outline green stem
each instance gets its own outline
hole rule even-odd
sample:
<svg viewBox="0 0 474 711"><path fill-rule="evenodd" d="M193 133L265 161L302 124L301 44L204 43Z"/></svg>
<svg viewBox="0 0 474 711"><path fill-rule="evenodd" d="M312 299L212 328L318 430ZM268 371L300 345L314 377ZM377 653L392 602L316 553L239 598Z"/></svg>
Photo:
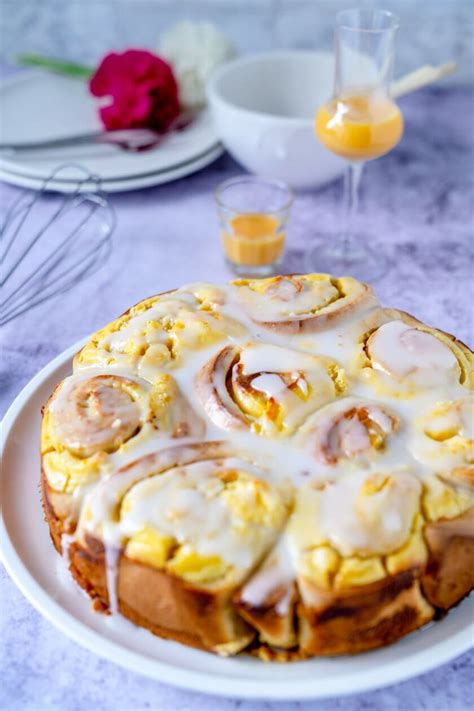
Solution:
<svg viewBox="0 0 474 711"><path fill-rule="evenodd" d="M39 67L68 76L80 79L89 79L94 72L93 68L82 65L76 63L53 59L34 54L27 53L16 56L17 63L22 65Z"/></svg>

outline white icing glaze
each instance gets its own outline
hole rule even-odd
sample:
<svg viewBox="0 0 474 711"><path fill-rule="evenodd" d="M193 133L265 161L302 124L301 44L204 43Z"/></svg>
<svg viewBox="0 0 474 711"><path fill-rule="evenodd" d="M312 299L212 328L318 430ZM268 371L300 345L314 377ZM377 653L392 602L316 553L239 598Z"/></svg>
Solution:
<svg viewBox="0 0 474 711"><path fill-rule="evenodd" d="M91 600L85 590L77 585L74 579L71 575L70 568L70 548L75 539L74 535L63 533L61 536L61 541L62 555L56 557L56 573L59 583L71 593L79 594L88 600Z"/></svg>
<svg viewBox="0 0 474 711"><path fill-rule="evenodd" d="M320 309L339 297L339 291L330 281L321 281L310 283L302 281L297 285L287 278L282 278L267 289L264 294L254 290L248 286L239 286L237 290L237 297L252 314L254 318L263 321L281 321L299 314L303 314Z"/></svg>
<svg viewBox="0 0 474 711"><path fill-rule="evenodd" d="M73 492L81 515L77 537L91 531L105 542L110 603L116 609L117 554L129 535L146 525L192 543L201 554L214 554L241 569L253 566L278 539L280 543L260 571L245 584L242 595L245 602L258 607L275 588L290 589L295 573L295 558L288 537L269 527L247 540L235 534L235 515L218 496L209 500L199 482L214 479L221 466L238 466L253 477L267 481L291 497L291 491L320 482L327 485L312 498L317 531L344 555L367 555L392 551L403 544L409 534L422 479L439 467L459 465L459 456L439 450L447 443L430 440L423 431L426 415L441 401L464 401L467 390L459 384L459 366L451 349L436 337L398 321L390 321L373 299L315 333L290 334L262 328L253 318L276 322L338 304L334 286L327 281L310 290L298 290L291 281L284 278L269 296L241 296L252 291L204 284L190 285L161 298L145 312L130 319L119 331L107 334L101 345L105 360L112 353L115 362L105 366L77 362L75 375L64 385L64 393L76 383L99 374L111 374L131 379L148 396L158 374L169 368L190 408L205 421L205 431L193 431L179 443L189 454L189 461L178 464L171 448L178 442L148 425L109 456L109 467L102 472L100 481ZM301 429L283 438L258 436L245 425L236 429L218 427L204 407L194 384L203 367L225 346L230 352L214 371L211 384L233 415L242 419L242 413L229 395L225 378L237 352L244 374L252 375L251 388L284 404L292 427L309 417ZM316 418L332 418L351 402L375 402L370 418L388 435L385 448L373 457L365 455L368 433L357 419L345 422L340 433L344 457L331 465L317 458L309 440L303 443L302 434ZM377 391L371 382L357 375L349 378L347 397L337 398L331 378L318 356L331 359L350 373L364 333L373 332L366 345L374 370L391 381L416 384L409 397ZM438 418L437 429L458 426L458 437L472 438L474 428L470 408L464 405ZM178 318L183 325L174 337L179 347L179 358L154 358L151 346L168 346L169 332L149 324ZM193 436L201 442L226 441L218 458L194 465ZM389 476L391 482L372 495L361 495L365 480L378 473ZM128 490L133 506L118 524L114 519L113 510ZM203 323L220 332L219 338L201 339L196 330ZM131 343L148 348L146 358L122 352ZM179 524L167 515L174 506L189 512ZM330 389L330 396L310 405L322 382ZM304 397L300 399L285 384L282 375L290 376ZM286 614L291 596L279 598L279 614ZM61 405L63 387L50 406L52 411ZM393 432L389 413L393 413L402 424ZM297 410L308 394L310 403L309 409ZM119 405L111 422L123 419ZM180 476L187 486L175 489ZM207 299L206 311L200 308Z"/></svg>
<svg viewBox="0 0 474 711"><path fill-rule="evenodd" d="M118 473L95 489L85 506L86 515L80 521L79 531L100 535L106 543L106 550L114 551L146 526L176 540L180 545L188 543L202 556L217 555L224 561L244 570L248 569L268 546L285 519L284 490L280 494L277 488L267 490L276 511L274 523L261 524L250 516L255 504L255 496L259 495L251 483L253 479L264 479L267 475L248 462L232 457L224 459L199 461L176 467L168 466L174 461L172 450L158 458L140 459L126 471ZM240 505L236 508L219 474L233 471L243 472L250 480L243 479L238 490ZM121 507L118 519L116 506L120 503Z"/></svg>
<svg viewBox="0 0 474 711"><path fill-rule="evenodd" d="M92 368L98 363L111 369L128 370L153 383L157 370L165 368L175 368L195 351L206 345L205 341L225 340L226 332L229 338L246 335L246 329L241 323L214 311L204 309L198 297L183 289L159 296L155 302L142 312L127 316L120 324L118 328L107 328L99 334L95 347L96 355L92 363ZM76 358L75 367L79 370L91 368L91 364L87 359L83 362Z"/></svg>
<svg viewBox="0 0 474 711"><path fill-rule="evenodd" d="M139 531L144 524L176 539L179 544L190 543L195 550L204 556L215 555L237 567L247 569L261 550L261 541L253 540L254 547L249 545L251 524L241 519L232 511L223 495L224 485L216 475L224 469L248 470L248 465L241 461L231 459L224 462L199 462L183 468L177 468L138 483L126 496L127 512L122 514L120 527L124 536L131 536ZM254 506L252 490L247 501L249 507Z"/></svg>
<svg viewBox="0 0 474 711"><path fill-rule="evenodd" d="M438 403L421 417L417 419L409 443L409 447L416 459L420 462L428 465L438 472L446 472L457 467L474 466L474 397L470 396L458 400Z"/></svg>
<svg viewBox="0 0 474 711"><path fill-rule="evenodd" d="M448 378L459 377L459 368L456 358L450 348L433 335L412 327L400 321L393 321L381 326L368 340L367 350L372 362L372 367L396 378L406 378L426 387L435 386L439 384L441 378Z"/></svg>
<svg viewBox="0 0 474 711"><path fill-rule="evenodd" d="M339 436L341 449L345 457L349 458L359 454L370 446L370 440L366 429L360 421L356 418L342 420L340 424L340 431Z"/></svg>
<svg viewBox="0 0 474 711"><path fill-rule="evenodd" d="M259 375L252 380L252 388L264 393L268 397L278 399L285 390L287 386L281 377L274 373L264 373ZM302 379L301 379L304 383L306 382Z"/></svg>
<svg viewBox="0 0 474 711"><path fill-rule="evenodd" d="M466 398L459 402L456 408L457 418L457 434L461 437L468 440L474 440L474 398Z"/></svg>
<svg viewBox="0 0 474 711"><path fill-rule="evenodd" d="M106 580L109 603L109 610L112 614L116 614L119 612L118 599L118 592L117 588L118 584L118 571L121 552L120 547L113 546L105 543L105 562Z"/></svg>
<svg viewBox="0 0 474 711"><path fill-rule="evenodd" d="M392 552L401 546L407 540L418 505L421 488L419 481L415 476L404 472L396 472L386 477L386 482L379 488L376 483L374 488L370 487L370 480L365 473L350 474L325 488L322 493L320 511L322 532L336 549L344 555L363 554L383 554ZM383 481L386 475L381 474L377 476Z"/></svg>
<svg viewBox="0 0 474 711"><path fill-rule="evenodd" d="M296 576L296 567L295 556L285 535L280 540L278 544L257 571L243 587L240 593L240 601L254 608L258 608L265 604L272 593L278 591L279 595L275 610L281 616L287 615L292 595L292 586Z"/></svg>
<svg viewBox="0 0 474 711"><path fill-rule="evenodd" d="M196 379L196 386L201 402L211 420L224 429L241 429L249 427L266 436L289 435L308 414L335 396L336 389L328 370L334 363L300 351L283 348L272 344L250 343L240 349L227 347L208 362ZM259 393L266 395L266 402L253 402L254 396Z"/></svg>
<svg viewBox="0 0 474 711"><path fill-rule="evenodd" d="M307 370L313 370L321 365L314 356L297 351L270 344L259 344L248 344L242 351L240 355L240 362L242 363L244 373L249 374L262 372L283 373L289 373L294 371Z"/></svg>
<svg viewBox="0 0 474 711"><path fill-rule="evenodd" d="M69 567L70 563L70 547L75 540L75 536L67 533L63 532L61 536L61 540L62 558L66 566Z"/></svg>

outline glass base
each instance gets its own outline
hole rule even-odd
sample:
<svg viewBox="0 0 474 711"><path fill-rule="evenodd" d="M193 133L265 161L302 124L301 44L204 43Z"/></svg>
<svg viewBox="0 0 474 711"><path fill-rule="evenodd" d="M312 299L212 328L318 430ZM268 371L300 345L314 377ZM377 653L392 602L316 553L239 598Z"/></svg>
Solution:
<svg viewBox="0 0 474 711"><path fill-rule="evenodd" d="M345 250L341 244L334 244L334 235L327 236L327 241L318 244L309 250L306 259L306 268L308 272L314 272L329 273L335 276L351 276L363 282L374 282L382 278L387 272L390 266L390 262L384 255L374 252L367 247L363 246L363 242L367 241L367 235L353 235L355 245L349 244Z"/></svg>
<svg viewBox="0 0 474 711"><path fill-rule="evenodd" d="M243 278L259 278L271 276L277 273L279 263L255 266L236 264L226 258L226 264L230 271L236 275Z"/></svg>

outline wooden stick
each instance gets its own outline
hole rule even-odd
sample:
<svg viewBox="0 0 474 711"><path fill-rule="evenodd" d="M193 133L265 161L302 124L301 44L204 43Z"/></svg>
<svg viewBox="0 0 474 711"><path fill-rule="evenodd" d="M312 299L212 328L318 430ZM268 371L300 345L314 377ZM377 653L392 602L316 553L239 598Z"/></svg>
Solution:
<svg viewBox="0 0 474 711"><path fill-rule="evenodd" d="M393 82L391 88L391 94L393 98L396 98L414 91L435 82L444 77L456 71L458 65L454 62L449 62L439 66L425 65L414 71L409 73Z"/></svg>

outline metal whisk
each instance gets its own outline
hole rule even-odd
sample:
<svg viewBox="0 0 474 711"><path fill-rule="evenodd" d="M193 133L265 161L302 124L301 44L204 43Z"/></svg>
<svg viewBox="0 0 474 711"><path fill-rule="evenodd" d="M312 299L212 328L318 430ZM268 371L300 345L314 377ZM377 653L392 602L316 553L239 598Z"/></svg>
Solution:
<svg viewBox="0 0 474 711"><path fill-rule="evenodd" d="M0 325L4 325L30 309L73 287L104 264L111 251L111 237L115 224L114 212L101 188L100 179L79 166L69 164L58 167L44 183L38 192L22 194L9 208L0 232L1 297L0 304ZM70 171L72 167L79 174L74 192L62 196L57 204L57 197L49 194L49 181L60 179L61 171ZM85 183L94 185L93 191L81 192Z"/></svg>

